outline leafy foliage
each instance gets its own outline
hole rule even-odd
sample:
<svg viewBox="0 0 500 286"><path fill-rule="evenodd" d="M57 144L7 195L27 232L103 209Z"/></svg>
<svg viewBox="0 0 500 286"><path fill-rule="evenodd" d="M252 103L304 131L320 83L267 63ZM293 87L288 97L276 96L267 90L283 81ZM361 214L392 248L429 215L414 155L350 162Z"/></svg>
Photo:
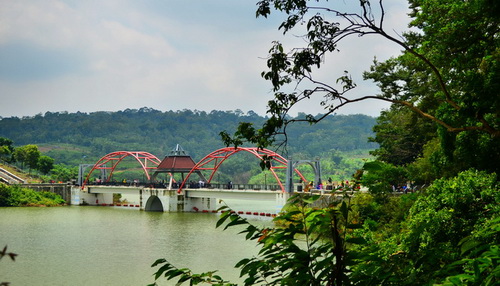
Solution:
<svg viewBox="0 0 500 286"><path fill-rule="evenodd" d="M380 97L400 99L412 104L403 104L423 117L432 120L438 128L433 131L432 126L425 127L424 122L404 123L412 121L412 116L403 114L394 104L389 112L384 113L375 129L377 133L374 141L380 143L382 148L373 153L381 160L395 164L405 164L414 162L418 157L423 157L422 146L437 136L441 146L440 155L438 150L419 163L431 163L430 168L440 171L433 176L453 176L462 171L473 168L490 172L500 172L499 165L494 163L500 159L499 106L498 85L500 81L499 32L498 27L500 6L498 1L483 0L465 1L430 1L410 0L410 5L412 21L410 26L419 30L403 34L409 47L402 55L383 62L375 61L370 71L364 74L365 78L374 80L381 89ZM394 161L393 151L412 151L412 156L401 162ZM413 144L420 148L411 149ZM400 129L401 125L407 127Z"/></svg>
<svg viewBox="0 0 500 286"><path fill-rule="evenodd" d="M379 161L372 161L364 164L362 173L357 175L361 175L361 182L364 186L368 187L371 193L381 196L385 196L394 192L394 187L399 187L406 184L407 178L407 174L405 169L401 167L395 166Z"/></svg>
<svg viewBox="0 0 500 286"><path fill-rule="evenodd" d="M11 206L55 206L60 205L66 203L59 195L49 192L41 191L43 192L37 192L31 189L19 187L18 185L10 186L0 183L0 207Z"/></svg>
<svg viewBox="0 0 500 286"><path fill-rule="evenodd" d="M21 162L24 166L24 163L30 170L31 172L31 169L35 169L38 167L38 163L41 155L41 153L38 149L38 146L37 146L33 144L29 144L29 145L22 146L17 148L16 147L13 154L14 156L14 160Z"/></svg>
<svg viewBox="0 0 500 286"><path fill-rule="evenodd" d="M322 203L319 195L313 196L304 196L298 195L291 198L284 212L276 217L274 221L279 227L272 228L255 226L246 219L237 214L226 206L219 209L222 213L216 225L225 229L238 226L244 229L239 233L245 235L246 240L254 240L260 247L259 254L255 257L242 259L236 266L240 269L240 275L245 278L244 285L345 285L349 280L350 267L357 254L349 252L347 246L355 244L365 244L364 238L353 235L355 229L361 228L361 225L351 222L349 216L351 209L348 199L341 201L326 202L327 206L322 208L312 207L312 205ZM213 271L197 275L186 269L177 269L165 259L159 259L151 267L161 266L155 274L155 280L164 275L168 280L178 277L178 284L189 281L192 286L202 282L218 285L233 285L219 277L213 277ZM358 188L354 184L344 190L354 190Z"/></svg>
<svg viewBox="0 0 500 286"><path fill-rule="evenodd" d="M431 1L409 0L412 31L395 36L387 32L385 25L386 11L382 1L359 1L359 12L351 12L339 2L333 1L259 0L256 16L268 17L275 12L285 16L279 28L285 34L301 35L304 45L287 49L279 42L273 42L267 61L268 70L261 73L262 77L271 83L275 95L268 103L269 119L259 127L242 122L234 136L224 135L225 144L241 144L247 141L262 147L279 142L286 143L291 123L303 121L316 124L345 105L371 99L392 102L391 110L382 114L373 141L381 144L381 148L373 153L381 160L395 165L405 165L413 162L422 155L424 145L435 137L439 137L443 155L439 160L448 169L446 175L454 175L461 171L473 168L495 172L500 171L497 162L500 158L500 133L498 84L500 80L499 35L500 5L498 1L486 0L462 1ZM347 73L339 77L336 83L319 81L316 76L326 63L326 55L336 51L338 43L353 35L363 36L368 34L377 36L403 48L401 55L382 62L375 61L370 71L364 74L365 79L374 80L381 89L381 94L352 97L347 93L356 86ZM320 115L304 114L299 118L291 118L287 115L293 107L314 96L322 98L320 105L324 113Z"/></svg>
<svg viewBox="0 0 500 286"><path fill-rule="evenodd" d="M46 174L50 172L53 169L54 165L54 159L48 156L42 155L41 155L38 160L37 165L37 169L44 174Z"/></svg>
<svg viewBox="0 0 500 286"><path fill-rule="evenodd" d="M390 110L382 111L380 116L377 120L377 124L374 127L375 136L370 138L370 141L379 143L379 148L371 153L380 160L395 165L405 165L415 161L423 152L424 145L430 140L436 136L436 127L428 121L425 120L409 110L393 105Z"/></svg>
<svg viewBox="0 0 500 286"><path fill-rule="evenodd" d="M412 207L407 224L408 230L403 240L403 246L409 258L415 262L415 274L422 279L434 275L443 275L435 272L442 264L446 265L460 258L460 242L471 234L476 233L480 234L485 224L489 224L491 220L497 218L500 213L500 189L495 175L488 175L483 172L471 170L460 173L457 177L450 179L440 179L435 181L432 186L427 189L427 194L420 197ZM496 244L500 243L496 235L487 239L483 236L484 242Z"/></svg>

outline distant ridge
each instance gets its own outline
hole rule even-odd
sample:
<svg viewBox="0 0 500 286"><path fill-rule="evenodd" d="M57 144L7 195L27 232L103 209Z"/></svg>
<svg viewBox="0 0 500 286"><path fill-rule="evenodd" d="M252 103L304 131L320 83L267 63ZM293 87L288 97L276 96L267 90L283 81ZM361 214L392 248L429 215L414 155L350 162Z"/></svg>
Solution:
<svg viewBox="0 0 500 286"><path fill-rule="evenodd" d="M37 144L41 150L61 163L73 164L98 158L108 153L120 150L135 150L146 151L161 157L165 156L178 143L197 161L217 148L224 147L219 135L221 131L234 132L239 122L250 122L259 127L267 117L260 116L252 111L245 113L239 110L233 111L215 111L207 112L194 110L170 111L164 112L145 107L139 109L129 109L115 112L101 111L89 113L48 112L30 117L12 117L0 119L0 137L8 138L14 141L15 146L30 144ZM290 154L301 154L306 157L315 157L333 150L344 152L358 150L375 149L378 145L366 141L373 135L372 128L376 122L375 118L365 115L334 115L316 124L298 123L287 128L288 140L286 151Z"/></svg>

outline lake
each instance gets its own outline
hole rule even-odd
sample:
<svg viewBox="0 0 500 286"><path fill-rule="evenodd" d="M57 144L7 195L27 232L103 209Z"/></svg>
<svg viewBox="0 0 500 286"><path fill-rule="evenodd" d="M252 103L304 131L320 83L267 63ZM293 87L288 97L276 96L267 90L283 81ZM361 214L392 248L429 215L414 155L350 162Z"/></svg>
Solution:
<svg viewBox="0 0 500 286"><path fill-rule="evenodd" d="M35 207L0 208L0 247L8 246L8 251L18 254L14 263L6 256L0 262L0 282L10 282L12 286L23 285L146 285L154 282L153 274L157 268L150 268L151 264L158 258L165 258L179 268L188 267L199 273L211 270L219 270L219 275L228 280L239 282L239 270L233 267L240 259L254 255L258 250L253 241L245 241L244 236L235 234L241 229L230 229L225 231L214 228L219 215L210 213L169 213L147 212L119 207L66 206L49 208ZM234 210L265 211L274 211L276 206L253 202L227 201ZM270 225L270 217L248 217L254 224ZM158 285L174 285L174 281L168 281L160 278Z"/></svg>

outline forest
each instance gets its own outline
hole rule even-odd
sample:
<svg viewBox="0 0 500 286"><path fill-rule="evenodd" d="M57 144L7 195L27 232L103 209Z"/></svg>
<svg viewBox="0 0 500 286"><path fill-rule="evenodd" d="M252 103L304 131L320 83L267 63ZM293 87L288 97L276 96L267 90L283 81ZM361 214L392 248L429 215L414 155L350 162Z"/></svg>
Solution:
<svg viewBox="0 0 500 286"><path fill-rule="evenodd" d="M157 156L160 160L171 152L178 144L197 162L209 153L225 146L219 133L223 131L234 132L238 123L247 121L257 125L261 124L267 119L251 111L244 113L240 110L232 111L214 111L208 112L187 110L162 112L151 108L144 107L139 109L128 109L116 112L69 113L65 112L48 112L34 116L21 118L13 117L0 119L0 137L11 141L9 145L18 152L5 150L4 159L11 153L21 161L30 156L22 154L36 147L42 156L41 161L29 162L25 164L16 163L37 171L39 163L43 165L49 158L53 159L53 169L48 166L43 167L46 180L65 181L74 177L79 164L93 164L106 154L117 151L145 151ZM375 149L377 144L367 140L374 135L372 129L377 119L364 115L332 115L322 122L312 126L308 123L296 124L288 130L288 144L283 148L271 147L285 157L292 156L297 159L308 159L321 158L324 171L335 180L349 179L362 165L362 160L370 157L368 152ZM264 180L257 159L254 164L247 164L248 157L242 155L233 157L224 164L219 175L221 180L231 180L246 183L255 176L254 181ZM124 173L116 172L115 179L119 180L126 179L130 180L142 177L140 170L134 170ZM124 169L130 169L138 166L123 164Z"/></svg>

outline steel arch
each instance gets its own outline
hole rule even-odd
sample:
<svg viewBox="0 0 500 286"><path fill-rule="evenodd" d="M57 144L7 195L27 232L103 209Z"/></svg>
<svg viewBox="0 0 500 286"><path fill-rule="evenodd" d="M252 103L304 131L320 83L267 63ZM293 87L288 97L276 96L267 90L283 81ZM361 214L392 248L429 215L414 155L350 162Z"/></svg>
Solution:
<svg viewBox="0 0 500 286"><path fill-rule="evenodd" d="M93 171L98 169L101 170L111 170L106 180L107 183L110 179L112 174L118 164L124 159L129 156L131 156L137 160L140 164L145 173L148 180L150 180L150 176L148 172L149 169L156 169L161 161L155 156L147 152L139 151L117 151L108 154L104 156L95 164L86 177L85 181L82 185L82 190L88 182ZM109 167L105 165L111 161L111 166Z"/></svg>
<svg viewBox="0 0 500 286"><path fill-rule="evenodd" d="M198 170L210 170L212 171L208 179L207 183L209 183L220 166L227 158L239 152L244 151L251 153L261 160L264 160L264 155L271 159L271 165L270 170L284 193L285 189L275 171L277 169L287 169L288 160L277 153L271 150L254 147L226 147L214 151L206 156L195 165L188 174L182 183L177 193L181 193L184 186L192 173ZM303 175L295 168L295 172L300 176L303 181L306 181ZM213 163L213 166L205 166L210 163Z"/></svg>

